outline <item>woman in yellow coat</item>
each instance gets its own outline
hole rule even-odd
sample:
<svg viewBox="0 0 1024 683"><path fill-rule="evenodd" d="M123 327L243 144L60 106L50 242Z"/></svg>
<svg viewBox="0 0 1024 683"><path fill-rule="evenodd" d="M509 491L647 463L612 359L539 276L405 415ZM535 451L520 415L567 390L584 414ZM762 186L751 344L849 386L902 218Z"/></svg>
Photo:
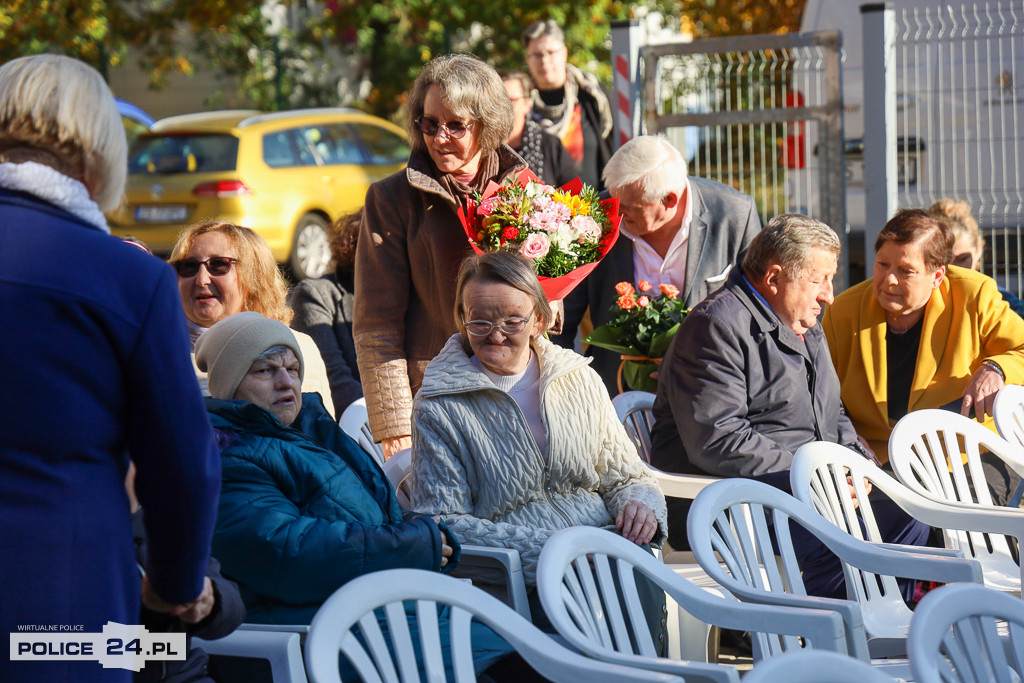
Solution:
<svg viewBox="0 0 1024 683"><path fill-rule="evenodd" d="M1006 383L1024 383L1024 321L1012 312L1000 294L994 280L974 271L949 265L954 237L948 224L917 208L899 211L886 225L876 240L873 277L839 295L825 313L823 327L841 386L841 398L859 435L865 438L883 463L888 460L888 438L897 420L908 412L926 408L946 408L966 415L975 414L994 430L991 414L995 393ZM988 480L998 497L1004 487Z"/></svg>

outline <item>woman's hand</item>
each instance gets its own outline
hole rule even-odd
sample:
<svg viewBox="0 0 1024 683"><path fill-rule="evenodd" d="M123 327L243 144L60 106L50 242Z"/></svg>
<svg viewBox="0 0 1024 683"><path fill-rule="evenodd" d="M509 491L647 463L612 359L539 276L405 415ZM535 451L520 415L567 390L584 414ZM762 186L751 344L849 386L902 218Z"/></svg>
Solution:
<svg viewBox="0 0 1024 683"><path fill-rule="evenodd" d="M987 415L992 415L995 397L996 393L1005 385L1003 377L987 364L982 364L971 377L967 386L964 391L960 413L967 417L972 406L975 411L975 418L982 423Z"/></svg>
<svg viewBox="0 0 1024 683"><path fill-rule="evenodd" d="M630 500L619 514L616 520L616 527L624 538L638 545L642 545L651 541L658 529L658 522L652 510L642 502L635 500Z"/></svg>
<svg viewBox="0 0 1024 683"><path fill-rule="evenodd" d="M448 537L443 528L440 527L440 515L435 515L432 519L439 527L442 537L443 544L442 548L441 567L444 568L448 563L449 559L453 554L453 550Z"/></svg>
<svg viewBox="0 0 1024 683"><path fill-rule="evenodd" d="M411 436L404 436L391 439L386 439L381 442L381 445L385 462L398 452L405 449L411 448Z"/></svg>

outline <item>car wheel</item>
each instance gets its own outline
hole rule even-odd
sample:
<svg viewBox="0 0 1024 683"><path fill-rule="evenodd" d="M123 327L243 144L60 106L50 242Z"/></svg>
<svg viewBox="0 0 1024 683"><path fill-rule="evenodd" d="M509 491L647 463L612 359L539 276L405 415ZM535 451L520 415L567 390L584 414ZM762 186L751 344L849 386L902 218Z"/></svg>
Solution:
<svg viewBox="0 0 1024 683"><path fill-rule="evenodd" d="M318 214L310 213L304 215L300 220L295 230L291 255L289 263L293 275L296 280L321 277L328 270L331 260L330 243L327 220Z"/></svg>

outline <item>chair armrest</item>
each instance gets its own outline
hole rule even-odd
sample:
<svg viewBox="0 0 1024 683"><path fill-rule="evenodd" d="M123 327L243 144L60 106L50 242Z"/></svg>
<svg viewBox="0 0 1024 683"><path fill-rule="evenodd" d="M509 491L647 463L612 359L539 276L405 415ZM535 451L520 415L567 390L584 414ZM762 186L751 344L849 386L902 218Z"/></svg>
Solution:
<svg viewBox="0 0 1024 683"><path fill-rule="evenodd" d="M932 555L938 557L946 557L959 559L963 559L965 555L962 549L942 548L926 547L902 544L878 543L874 543L875 546L899 552L915 553L925 555Z"/></svg>
<svg viewBox="0 0 1024 683"><path fill-rule="evenodd" d="M193 645L202 648L207 654L266 660L270 663L273 680L294 683L306 683L307 679L303 659L300 633L293 631L249 629L243 627L257 625L247 624L221 639L208 641L200 638L193 638ZM295 628L286 625L285 629Z"/></svg>
<svg viewBox="0 0 1024 683"><path fill-rule="evenodd" d="M667 497L687 499L693 499L704 488L721 478L708 475L680 474L667 473L648 466L662 490L663 494Z"/></svg>
<svg viewBox="0 0 1024 683"><path fill-rule="evenodd" d="M983 574L980 561L931 554L926 551L894 550L887 548L885 544L852 543L836 536L821 539L843 560L860 569L878 574L951 583L958 582L983 583ZM850 537L850 541L856 540Z"/></svg>
<svg viewBox="0 0 1024 683"><path fill-rule="evenodd" d="M493 574L496 569L503 573L506 587L506 602L523 617L532 621L521 561L518 551L512 549L471 545L462 545L462 556L459 566L453 575L473 579L474 575L479 576L486 572Z"/></svg>

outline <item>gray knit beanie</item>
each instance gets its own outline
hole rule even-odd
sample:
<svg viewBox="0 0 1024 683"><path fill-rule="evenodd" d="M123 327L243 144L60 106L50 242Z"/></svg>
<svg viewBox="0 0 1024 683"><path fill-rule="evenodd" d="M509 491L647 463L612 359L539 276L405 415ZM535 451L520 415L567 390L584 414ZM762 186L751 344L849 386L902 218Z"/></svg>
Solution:
<svg viewBox="0 0 1024 683"><path fill-rule="evenodd" d="M304 373L303 357L296 340L290 329L280 322L266 318L255 312L242 312L228 317L215 324L201 335L195 345L196 363L200 370L209 373L208 384L211 397L222 399L232 399L240 383L258 356L274 346L283 345L293 350L300 364L300 381Z"/></svg>

